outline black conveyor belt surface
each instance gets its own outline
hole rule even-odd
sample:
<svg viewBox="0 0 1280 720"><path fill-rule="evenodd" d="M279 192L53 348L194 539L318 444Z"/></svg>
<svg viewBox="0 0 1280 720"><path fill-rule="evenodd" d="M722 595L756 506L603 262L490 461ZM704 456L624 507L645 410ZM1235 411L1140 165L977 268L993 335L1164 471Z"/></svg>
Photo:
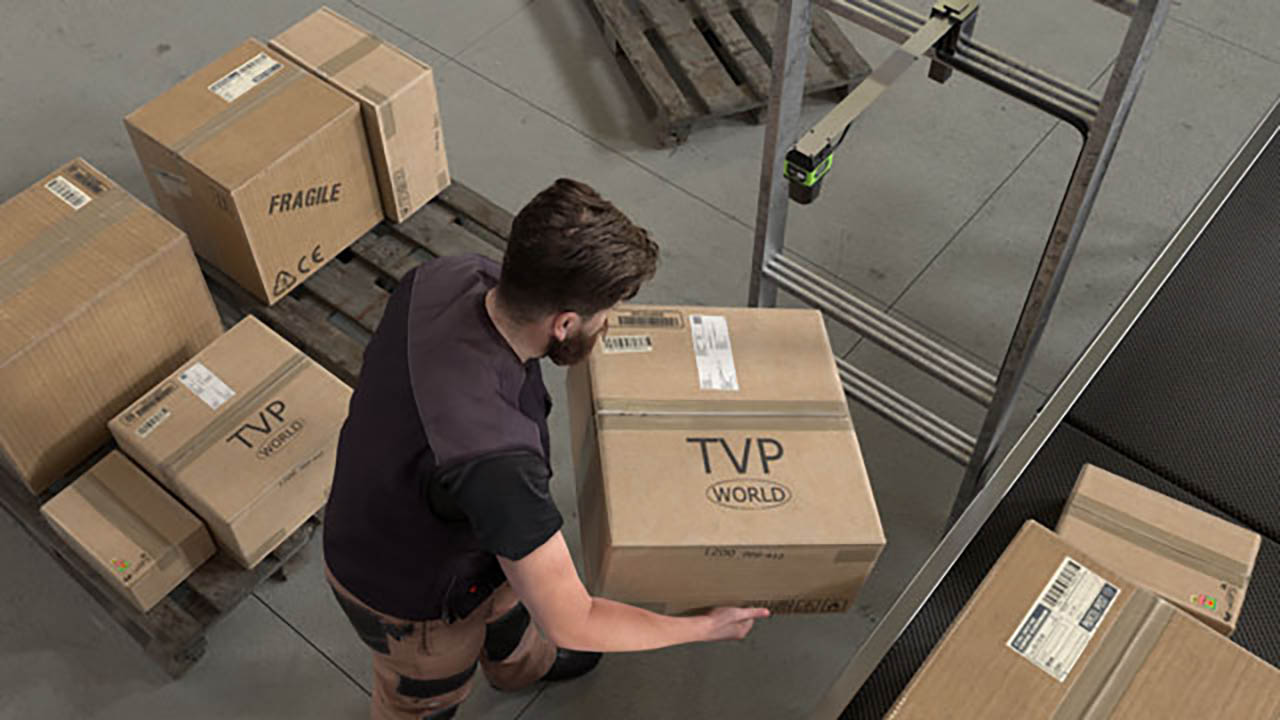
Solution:
<svg viewBox="0 0 1280 720"><path fill-rule="evenodd" d="M1203 498L1274 541L1280 541L1280 139L1274 138L1071 410L1068 421L1197 496Z"/></svg>
<svg viewBox="0 0 1280 720"><path fill-rule="evenodd" d="M1143 485L1223 517L1231 518L1073 427L1064 424L1058 428L1002 502L843 713L842 720L878 719L884 715L1025 521L1031 518L1050 528L1054 527L1082 465L1089 462L1117 473ZM1234 640L1255 654L1280 666L1280 544L1265 540Z"/></svg>

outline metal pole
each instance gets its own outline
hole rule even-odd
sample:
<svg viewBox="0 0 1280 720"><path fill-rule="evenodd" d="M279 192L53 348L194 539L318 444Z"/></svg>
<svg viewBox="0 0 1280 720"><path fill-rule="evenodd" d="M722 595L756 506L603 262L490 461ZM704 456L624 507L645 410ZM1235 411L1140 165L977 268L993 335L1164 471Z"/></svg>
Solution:
<svg viewBox="0 0 1280 720"><path fill-rule="evenodd" d="M1099 114L1090 127L999 373L994 396L951 513L953 523L981 487L981 478L996 449L996 442L1006 427L1016 394L1048 319L1070 260L1097 195L1102 180L1143 76L1144 70L1168 11L1168 0L1142 0L1134 14L1106 89Z"/></svg>
<svg viewBox="0 0 1280 720"><path fill-rule="evenodd" d="M748 303L750 307L770 307L776 305L778 288L776 283L764 275L764 268L768 261L783 249L789 199L787 182L784 176L785 155L796 142L799 131L810 42L812 0L780 0L772 47L772 82L763 155Z"/></svg>

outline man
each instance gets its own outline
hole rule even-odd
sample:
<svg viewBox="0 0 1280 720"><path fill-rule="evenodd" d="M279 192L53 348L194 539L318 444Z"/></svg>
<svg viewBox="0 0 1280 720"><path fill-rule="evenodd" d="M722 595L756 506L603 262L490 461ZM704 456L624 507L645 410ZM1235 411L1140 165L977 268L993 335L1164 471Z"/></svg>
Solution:
<svg viewBox="0 0 1280 720"><path fill-rule="evenodd" d="M692 642L743 638L767 610L722 608L701 617L674 618L588 595L579 578L561 532L562 519L549 494L549 397L541 379L540 357L564 366L585 360L606 328L607 311L636 292L655 273L658 249L645 232L585 184L562 179L535 197L516 217L502 265L474 256L433 260L408 274L393 294L366 352L362 372L339 443L336 474L326 514L324 545L330 582L342 609L372 653L375 676L372 717L398 720L451 718L474 686L477 664L495 688L516 691L538 682L571 679L592 670L603 652L639 651Z"/></svg>

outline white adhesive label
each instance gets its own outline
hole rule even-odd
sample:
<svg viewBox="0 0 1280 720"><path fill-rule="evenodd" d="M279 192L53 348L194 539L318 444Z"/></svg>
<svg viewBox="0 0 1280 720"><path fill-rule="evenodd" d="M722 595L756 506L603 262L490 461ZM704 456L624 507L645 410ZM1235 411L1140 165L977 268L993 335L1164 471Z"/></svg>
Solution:
<svg viewBox="0 0 1280 720"><path fill-rule="evenodd" d="M628 353L644 353L653 351L653 344L652 337L647 335L623 335L619 336L607 335L602 339L603 352L607 354Z"/></svg>
<svg viewBox="0 0 1280 720"><path fill-rule="evenodd" d="M137 428L136 432L139 437L144 438L153 431L171 415L170 409L161 407L156 413L149 417Z"/></svg>
<svg viewBox="0 0 1280 720"><path fill-rule="evenodd" d="M92 198L65 178L59 175L48 181L44 187L75 210L79 210L90 202Z"/></svg>
<svg viewBox="0 0 1280 720"><path fill-rule="evenodd" d="M212 409L216 410L236 394L233 390L201 363L197 362L179 375L181 382Z"/></svg>
<svg viewBox="0 0 1280 720"><path fill-rule="evenodd" d="M234 101L244 94L269 78L283 68L283 64L263 52L254 57L214 83L210 85L208 89L228 103Z"/></svg>
<svg viewBox="0 0 1280 720"><path fill-rule="evenodd" d="M699 315L690 315L689 319L701 389L708 390L737 391L739 387L737 380L727 319L723 316Z"/></svg>
<svg viewBox="0 0 1280 720"><path fill-rule="evenodd" d="M1008 646L1060 682L1066 680L1119 594L1119 589L1067 556L1008 641Z"/></svg>

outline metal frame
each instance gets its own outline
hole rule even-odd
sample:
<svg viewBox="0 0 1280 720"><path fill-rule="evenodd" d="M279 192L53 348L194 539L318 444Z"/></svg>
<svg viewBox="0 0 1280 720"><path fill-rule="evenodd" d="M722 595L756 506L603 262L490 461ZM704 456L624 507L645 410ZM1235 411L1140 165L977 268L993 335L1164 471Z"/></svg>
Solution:
<svg viewBox="0 0 1280 720"><path fill-rule="evenodd" d="M842 362L840 368L846 393L967 468L951 515L954 520L976 494L1005 429L1024 374L1040 338L1142 78L1144 68L1169 8L1169 0L1105 0L1133 17L1105 91L1101 97L972 39L974 3L969 0L940 0L930 18L886 0L817 0L824 8L903 45L802 139L798 133L813 0L780 0L775 32L772 88L762 163L749 301L752 306L774 306L781 287L989 409L976 439L938 415ZM993 373L808 269L783 251L789 192L787 155L814 163L830 154L854 119L917 59L926 56L933 59L930 76L941 83L954 71L962 72L1067 122L1083 134L1083 146L998 374Z"/></svg>
<svg viewBox="0 0 1280 720"><path fill-rule="evenodd" d="M1280 142L1280 102L1275 103L1122 302L1014 446L992 474L991 479L954 524L809 715L814 720L831 720L838 717L895 643L942 580L1087 387L1203 233L1263 151L1271 142Z"/></svg>

